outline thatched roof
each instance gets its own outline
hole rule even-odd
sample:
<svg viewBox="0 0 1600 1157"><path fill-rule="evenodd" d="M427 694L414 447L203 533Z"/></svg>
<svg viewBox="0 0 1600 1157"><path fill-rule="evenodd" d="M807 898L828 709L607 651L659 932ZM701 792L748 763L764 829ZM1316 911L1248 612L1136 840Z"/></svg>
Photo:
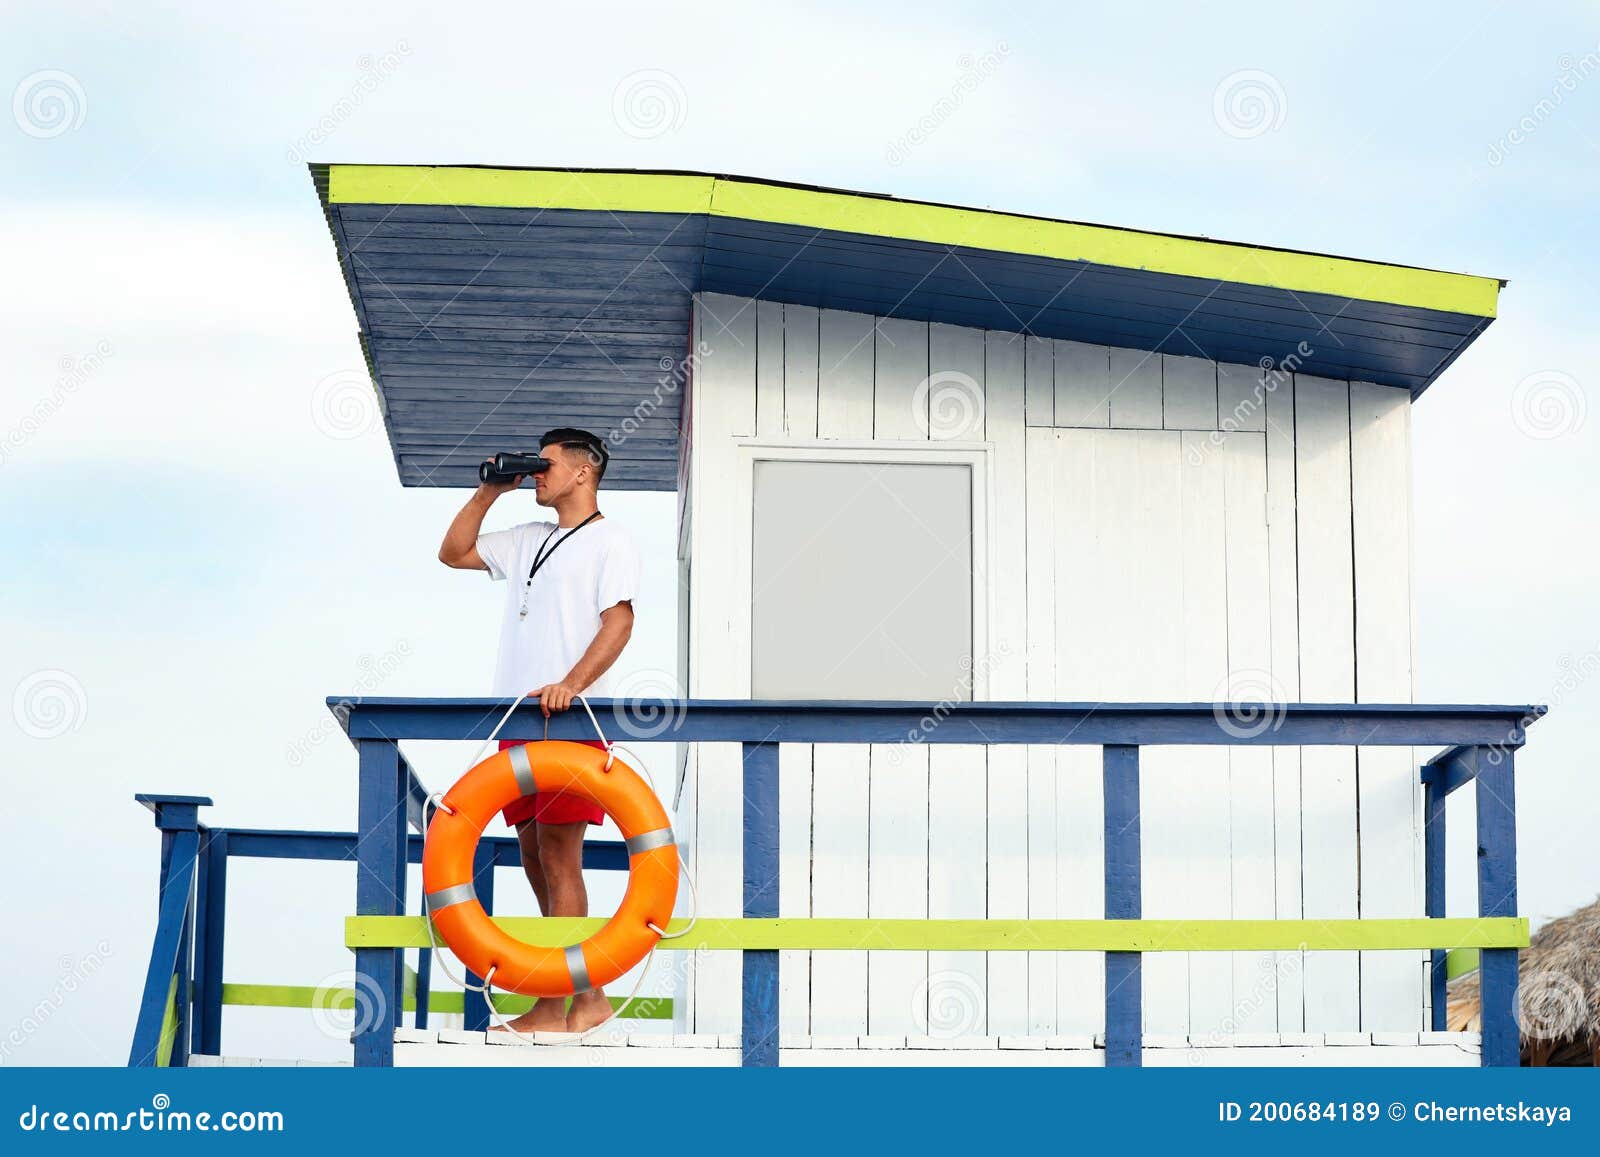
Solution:
<svg viewBox="0 0 1600 1157"><path fill-rule="evenodd" d="M1537 1065L1600 1065L1600 896L1594 903L1548 923L1530 938L1530 947L1519 953L1519 997L1522 1046L1525 1062ZM1481 1026L1478 970L1457 977L1449 983L1446 1027L1453 1031L1479 1031Z"/></svg>

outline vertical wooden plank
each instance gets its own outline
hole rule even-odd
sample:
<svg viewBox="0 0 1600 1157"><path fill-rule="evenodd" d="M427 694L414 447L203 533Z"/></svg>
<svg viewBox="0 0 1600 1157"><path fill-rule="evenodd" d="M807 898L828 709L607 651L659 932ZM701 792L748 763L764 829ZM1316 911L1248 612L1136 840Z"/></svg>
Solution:
<svg viewBox="0 0 1600 1157"><path fill-rule="evenodd" d="M1510 917L1518 914L1514 777L1514 749L1481 747L1474 750L1476 769L1475 785L1478 856L1477 873L1478 912L1481 917ZM1480 955L1480 984L1482 1027L1482 1064L1487 1067L1517 1067L1520 1062L1520 1027L1518 1021L1518 949L1482 949Z"/></svg>
<svg viewBox="0 0 1600 1157"><path fill-rule="evenodd" d="M812 744L781 744L779 750L780 876L779 915L788 918L811 917ZM783 1032L804 1035L810 1032L811 953L801 949L780 952L780 1009Z"/></svg>
<svg viewBox="0 0 1600 1157"><path fill-rule="evenodd" d="M928 912L931 918L982 918L986 915L988 866L986 852L987 760L983 747L934 745L928 749ZM982 1034L987 1024L986 954L979 952L929 952L926 997L919 1002L921 1034L946 1038ZM929 328L929 375L971 393L977 404L976 427L961 431L959 422L933 422L930 433L935 440L984 438L985 333L978 329L933 323ZM984 586L994 581L982 552L977 553L975 578Z"/></svg>
<svg viewBox="0 0 1600 1157"><path fill-rule="evenodd" d="M1106 347L1056 339L1054 343L1055 353L1054 412L1056 426L1106 427L1110 425L1110 397L1111 391L1110 350Z"/></svg>
<svg viewBox="0 0 1600 1157"><path fill-rule="evenodd" d="M984 747L940 744L928 746L928 917L982 919L987 916L987 771ZM929 952L928 981L917 1034L943 1038L982 1035L988 1032L986 954L981 952Z"/></svg>
<svg viewBox="0 0 1600 1157"><path fill-rule="evenodd" d="M1054 425L1054 345L1050 338L1030 337L1026 338L1024 364L1024 409L1026 426L1050 427Z"/></svg>
<svg viewBox="0 0 1600 1157"><path fill-rule="evenodd" d="M1176 700L1183 697L1182 570L1173 560L1181 534L1181 436L1175 432L1065 429L1059 431L1056 483L1056 697L1065 700ZM1180 812L1165 799L1186 771L1181 751L1155 748L1141 752L1141 775L1144 783L1143 906L1148 917L1183 917L1185 874ZM1188 973L1184 958L1161 952L1142 962L1144 1026L1147 1032L1186 1032L1188 1024Z"/></svg>
<svg viewBox="0 0 1600 1157"><path fill-rule="evenodd" d="M1354 594L1352 561L1349 396L1347 383L1296 374L1294 384L1300 604L1299 627L1301 693L1306 701L1349 702L1355 697ZM1354 918L1358 916L1357 808L1354 753L1344 748L1307 748L1301 750L1304 827L1303 897L1306 918ZM1360 1023L1358 954L1354 952L1313 952L1305 962L1306 1030L1311 1031L1351 1031Z"/></svg>
<svg viewBox="0 0 1600 1157"><path fill-rule="evenodd" d="M1267 507L1270 601L1269 610L1272 654L1268 698L1289 702L1299 701L1297 514L1296 510L1294 392L1288 374L1263 377L1264 423L1266 433L1268 484ZM1273 747L1273 765L1275 918L1302 919L1302 826L1300 748ZM1304 951L1273 953L1279 1032L1296 1032L1304 1030Z"/></svg>
<svg viewBox="0 0 1600 1157"><path fill-rule="evenodd" d="M818 744L813 747L813 913L820 918L863 918L868 915L867 872L869 748L861 744ZM811 1033L819 1035L858 1035L865 1032L867 1021L867 952L821 951L812 954L812 990Z"/></svg>
<svg viewBox="0 0 1600 1157"><path fill-rule="evenodd" d="M1227 575L1228 681L1213 698L1244 701L1282 702L1271 675L1269 530L1266 523L1267 473L1265 437L1236 431L1214 442L1207 438L1200 444L1221 456L1224 468ZM1238 746L1228 749L1231 919L1271 919L1276 917L1273 755L1271 748ZM1271 952L1231 953L1234 1004L1223 1032L1277 1032L1276 960ZM1250 721L1245 730L1267 729L1273 720Z"/></svg>
<svg viewBox="0 0 1600 1157"><path fill-rule="evenodd" d="M867 917L868 889L870 752L868 745L816 744L813 757L813 909L818 917ZM866 439L872 436L873 411L874 319L867 315L822 309L819 319L818 437L826 439ZM812 965L812 1033L821 1035L860 1034L867 1030L868 961L866 952L813 952Z"/></svg>
<svg viewBox="0 0 1600 1157"><path fill-rule="evenodd" d="M987 652L977 658L978 691L989 699L1009 700L1028 695L1027 653L1029 644L1027 613L1028 583L1028 434L1026 412L1029 406L1052 405L1052 353L1047 341L986 332L983 336L984 437L995 445L989 530L993 542L975 542L976 563L981 575L989 619ZM970 871L983 872L1001 910L1037 913L1053 909L1055 862L1041 825L1049 825L1049 841L1053 841L1054 799L1041 800L1040 786L1054 787L1047 765L1018 747L991 747L983 761L991 805L998 800L1002 810L988 834L1022 828L1028 843L984 864L974 862L971 852L963 858ZM986 972L990 980L1013 988L1003 992L989 988L991 1032L1019 1024L1032 1031L1054 1016L1054 955L1032 953L1009 960L991 954Z"/></svg>
<svg viewBox="0 0 1600 1157"><path fill-rule="evenodd" d="M686 744L682 784L673 819L673 829L687 872L694 878L698 895L699 869L698 826L698 744ZM692 1034L695 1029L694 1014L697 990L694 953L683 953L685 959L673 969L671 991L673 999L672 1029L675 1034Z"/></svg>
<svg viewBox="0 0 1600 1157"><path fill-rule="evenodd" d="M758 310L750 299L703 293L697 297L695 331L706 350L692 382L691 520L691 617L695 639L688 693L693 696L742 698L749 695L749 591L735 589L733 560L749 550L750 512L737 510L738 487L726 484L738 468L734 438L755 434ZM742 905L742 757L738 744L700 744L697 751L695 804L697 808L694 866L701 903L706 911L737 912ZM703 953L690 962L694 999L694 1033L738 1032L741 1012L741 964L736 953Z"/></svg>
<svg viewBox="0 0 1600 1157"><path fill-rule="evenodd" d="M1226 685L1228 670L1228 604L1224 458L1208 434L1187 430L1176 435L1180 476L1179 524L1176 565L1181 569L1181 698L1185 701L1214 701ZM1184 917L1226 920L1231 914L1229 752L1223 746L1151 750L1150 766L1170 775L1164 798L1146 805L1167 810L1172 862L1181 871L1181 883L1172 896ZM1188 972L1189 1002L1187 1032L1193 1035L1223 1033L1233 1013L1232 960L1228 953L1193 952L1181 955ZM1179 376L1193 378L1192 367L1186 367ZM1183 384L1179 397L1194 390Z"/></svg>
<svg viewBox="0 0 1600 1157"><path fill-rule="evenodd" d="M1030 747L1024 751L1027 792L1028 851L1028 914L1030 919L1054 919L1058 917L1057 779L1052 749ZM1061 954L1046 952L1029 952L1028 959L1028 1031L1030 1035L1049 1036L1055 1034L1058 1020L1058 963Z"/></svg>
<svg viewBox="0 0 1600 1157"><path fill-rule="evenodd" d="M784 317L782 303L759 300L752 305L756 314L755 433L764 436L781 436L785 430L784 373L785 364L784 343Z"/></svg>
<svg viewBox="0 0 1600 1157"><path fill-rule="evenodd" d="M1027 918L1029 901L1028 810L1028 761L1025 749L1011 744L987 748L988 830L988 917ZM997 476L1003 464L996 462L997 486L1003 495L1016 496L1025 484L1025 463L1016 460L1023 441L1025 341L1019 334L985 332L985 429L1006 442L1007 450L996 458L1010 458L1003 481ZM1023 558L1025 527L1021 505L1012 497L1013 510L1000 514L997 494L995 557L1000 569L1011 568L1011 581L994 574L990 597L996 613L992 640L1006 640L1014 658L1023 654L1024 596L1009 583L1021 578L1015 561ZM1028 1030L1029 954L990 952L987 964L989 1031L995 1034L1025 1034ZM1020 688L1022 665L1007 662L995 686ZM1001 602L1012 603L1002 613Z"/></svg>
<svg viewBox="0 0 1600 1157"><path fill-rule="evenodd" d="M1162 369L1161 356L1152 352L1112 347L1109 352L1109 425L1114 428L1131 429L1159 429L1162 425Z"/></svg>
<svg viewBox="0 0 1600 1157"><path fill-rule="evenodd" d="M747 299L720 294L697 294L695 331L707 349L697 365L692 385L700 403L694 407L698 433L710 441L723 436L750 436L756 431L757 303ZM714 451L714 444L703 448Z"/></svg>
<svg viewBox="0 0 1600 1157"><path fill-rule="evenodd" d="M1055 620L1055 582L1057 523L1055 500L1056 475L1060 468L1057 435L1051 430L1032 429L1026 430L1025 453L1026 520L1026 698L1035 701L1055 700L1056 625Z"/></svg>
<svg viewBox="0 0 1600 1157"><path fill-rule="evenodd" d="M993 516L988 522L992 543L974 542L974 571L982 586L988 611L987 653L975 657L975 683L990 699L1017 700L1027 695L1028 623L1028 433L1025 421L1025 356L1031 355L1037 339L1028 339L1025 345L1013 335L985 334L984 423L980 434L994 445L991 505Z"/></svg>
<svg viewBox="0 0 1600 1157"><path fill-rule="evenodd" d="M825 438L871 438L873 419L873 381L875 349L873 318L867 315L824 309L820 315L818 411L818 436Z"/></svg>
<svg viewBox="0 0 1600 1157"><path fill-rule="evenodd" d="M1163 383L1162 424L1166 429L1218 430L1218 396L1217 363L1202 358L1163 354L1161 358Z"/></svg>
<svg viewBox="0 0 1600 1157"><path fill-rule="evenodd" d="M929 435L935 441L964 441L981 440L984 436L984 413L985 343L984 330L936 323L929 326L929 379L939 382L948 396L948 404L929 414Z"/></svg>
<svg viewBox="0 0 1600 1157"><path fill-rule="evenodd" d="M1426 873L1425 916L1431 919L1443 918L1446 914L1445 894L1446 794L1442 784L1431 778L1425 782L1425 853ZM1432 1031L1445 1031L1447 1020L1447 948L1431 948L1428 972L1429 998L1429 1015L1428 1028Z"/></svg>
<svg viewBox="0 0 1600 1157"><path fill-rule="evenodd" d="M870 749L868 868L868 917L925 919L928 915L929 867L929 745L920 743L874 744ZM927 1019L928 956L925 951L868 952L868 1034L898 1036L920 1034Z"/></svg>
<svg viewBox="0 0 1600 1157"><path fill-rule="evenodd" d="M780 748L783 883L779 909L786 915L806 918L812 915L813 746L792 744ZM784 432L792 439L811 439L817 437L819 310L811 306L783 304L784 324ZM803 1035L811 1032L812 982L812 953L803 950L780 953L781 1015L785 1031Z"/></svg>
<svg viewBox="0 0 1600 1157"><path fill-rule="evenodd" d="M1411 570L1409 391L1353 381L1349 386L1356 639L1356 699L1361 702L1410 702L1413 693ZM1421 805L1414 750L1406 748L1367 747L1357 749L1360 861L1360 913L1364 918L1415 917L1422 911ZM1426 1027L1422 1021L1426 951L1361 952L1361 1029L1411 1031Z"/></svg>
<svg viewBox="0 0 1600 1157"><path fill-rule="evenodd" d="M404 907L406 868L405 845L407 830L403 774L398 747L392 740L356 740L359 772L356 907L357 915L400 915ZM403 955L396 949L357 949L356 971L366 990L384 994L388 1006L380 1010L381 1015L363 1018L353 1035L354 1064L359 1067L387 1067L393 1064L393 1028L398 1022L398 1009L393 1006L392 994L399 992L403 968ZM192 882L186 876L181 883L186 892Z"/></svg>
<svg viewBox="0 0 1600 1157"><path fill-rule="evenodd" d="M1266 427L1267 399L1263 372L1259 366L1218 363L1217 368L1217 398L1219 429L1228 430L1264 431Z"/></svg>
<svg viewBox="0 0 1600 1157"><path fill-rule="evenodd" d="M1078 571L1081 562L1073 553L1093 538L1092 513L1088 500L1091 456L1062 448L1060 432L1031 429L1028 440L1029 512L1028 583L1029 648L1028 699L1046 701L1061 699L1056 682L1057 649L1077 648L1080 641L1058 636L1056 618L1058 567L1063 581ZM1030 776L1049 773L1055 776L1056 909L1059 918L1104 918L1103 769L1100 749L1080 745L1028 747ZM1105 957L1097 953L1060 953L1055 959L1057 1033L1102 1033L1105 1029ZM1079 495L1077 501L1058 501L1057 495Z"/></svg>
<svg viewBox="0 0 1600 1157"><path fill-rule="evenodd" d="M819 312L815 307L784 304L784 372L786 432L793 438L809 439L817 436Z"/></svg>
<svg viewBox="0 0 1600 1157"><path fill-rule="evenodd" d="M1138 919L1142 917L1140 748L1129 745L1106 745L1103 755L1103 775L1105 862L1105 912L1109 919ZM1138 1067L1142 1065L1142 960L1140 952L1107 952L1106 956L1105 1059L1106 1067Z"/></svg>
<svg viewBox="0 0 1600 1157"><path fill-rule="evenodd" d="M770 918L778 915L780 898L779 747L776 743L743 743L743 917L748 918ZM742 953L741 1061L745 1067L777 1067L779 1044L779 958L776 950L747 950Z"/></svg>
<svg viewBox="0 0 1600 1157"><path fill-rule="evenodd" d="M198 993L196 1029L196 1049L204 1055L221 1055L222 994L224 970L225 920L229 837L227 831L207 831L204 838L199 865L195 938L196 942Z"/></svg>
<svg viewBox="0 0 1600 1157"><path fill-rule="evenodd" d="M926 440L929 435L929 413L930 395L937 392L938 383L929 383L929 330L928 323L904 319L878 318L874 329L875 363L873 382L873 436L875 440Z"/></svg>

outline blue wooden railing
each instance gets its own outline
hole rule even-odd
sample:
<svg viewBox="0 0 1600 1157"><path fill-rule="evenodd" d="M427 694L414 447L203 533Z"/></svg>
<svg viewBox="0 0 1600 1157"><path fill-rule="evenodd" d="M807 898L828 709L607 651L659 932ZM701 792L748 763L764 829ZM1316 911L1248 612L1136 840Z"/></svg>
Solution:
<svg viewBox="0 0 1600 1157"><path fill-rule="evenodd" d="M593 705L610 733L662 742L740 743L744 752L743 917L776 917L778 910L778 744L783 743L900 743L912 734L929 743L1094 745L1103 747L1106 917L1115 922L1141 918L1139 748L1172 745L1446 747L1419 769L1425 797L1425 914L1431 921L1444 919L1444 804L1449 793L1471 781L1477 796L1478 916L1517 916L1514 754L1544 707L1306 704L915 703L595 700ZM130 1064L164 1063L169 1039L171 1064L183 1064L190 1051L221 1051L223 889L229 856L356 860L358 917L403 916L408 864L419 863L423 786L398 749L402 739L484 740L508 705L500 699L338 698L327 701L358 751L358 831L347 833L206 829L197 818L203 797L141 796L163 833L158 924ZM407 977L402 948L358 945L355 968L362 988L384 995L383 1015L358 1025L353 1044L356 1065L387 1065L393 1062L393 1031L402 1021ZM1517 948L1484 946L1480 954L1483 1065L1518 1065ZM747 1065L775 1065L778 1053L778 950L754 947L743 951L743 1056ZM1142 1056L1140 951L1106 950L1106 1064L1138 1065ZM493 867L519 864L515 839L485 837L478 851L477 892L486 907L493 903ZM1430 943L1433 1029L1444 1027L1447 942ZM585 845L585 867L626 870L622 845L596 840ZM549 738L588 739L594 731L581 710L550 719ZM503 732L518 737L544 734L545 723L536 706L523 706ZM415 1023L427 1024L428 954L418 953ZM465 1007L468 1028L485 1028L488 1013L480 995L469 993Z"/></svg>

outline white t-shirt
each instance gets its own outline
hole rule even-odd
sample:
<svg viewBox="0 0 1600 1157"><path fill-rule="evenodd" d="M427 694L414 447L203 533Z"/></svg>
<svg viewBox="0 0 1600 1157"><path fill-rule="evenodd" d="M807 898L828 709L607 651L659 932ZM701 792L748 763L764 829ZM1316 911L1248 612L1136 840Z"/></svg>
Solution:
<svg viewBox="0 0 1600 1157"><path fill-rule="evenodd" d="M494 581L508 581L492 695L512 697L565 678L593 641L601 626L600 613L620 602L636 598L641 566L637 549L628 533L610 518L602 517L576 530L558 528L554 522L533 522L479 535L475 547ZM603 696L609 692L609 671L583 692L587 695ZM527 584L528 572L542 544L545 555L530 588ZM526 593L527 615L520 615Z"/></svg>

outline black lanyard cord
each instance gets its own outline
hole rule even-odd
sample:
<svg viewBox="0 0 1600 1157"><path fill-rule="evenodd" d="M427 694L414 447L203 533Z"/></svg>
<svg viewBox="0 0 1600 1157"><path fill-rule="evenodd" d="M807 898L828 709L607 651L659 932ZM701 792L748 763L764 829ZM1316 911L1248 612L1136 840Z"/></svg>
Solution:
<svg viewBox="0 0 1600 1157"><path fill-rule="evenodd" d="M525 586L525 597L538 571L562 544L595 519L600 517L601 512L597 510L562 536L546 551L545 547L555 538L560 529L559 525L553 529L537 550Z"/></svg>

